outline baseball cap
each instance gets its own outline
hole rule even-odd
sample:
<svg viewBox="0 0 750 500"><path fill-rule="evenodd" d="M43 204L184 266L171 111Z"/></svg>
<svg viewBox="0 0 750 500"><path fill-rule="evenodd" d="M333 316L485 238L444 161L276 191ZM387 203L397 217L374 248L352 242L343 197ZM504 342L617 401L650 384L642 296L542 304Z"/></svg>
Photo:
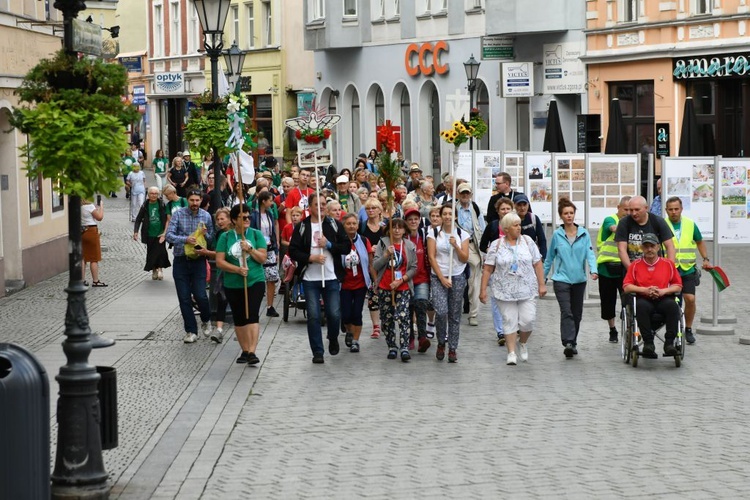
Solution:
<svg viewBox="0 0 750 500"><path fill-rule="evenodd" d="M344 175L341 175L336 178L336 184L344 183L348 183L349 182L349 178L348 177Z"/></svg>
<svg viewBox="0 0 750 500"><path fill-rule="evenodd" d="M660 243L658 238L655 234L651 233L647 233L642 236L642 244L646 244L659 245Z"/></svg>
<svg viewBox="0 0 750 500"><path fill-rule="evenodd" d="M525 203L529 204L529 200L527 196L524 194L518 194L513 198L513 202L516 204L521 203Z"/></svg>
<svg viewBox="0 0 750 500"><path fill-rule="evenodd" d="M404 220L408 218L410 215L415 214L419 216L421 219L421 215L420 211L414 208L409 208L411 209L406 210L404 214Z"/></svg>
<svg viewBox="0 0 750 500"><path fill-rule="evenodd" d="M469 183L463 183L458 186L457 191L459 194L462 193L467 192L471 193L472 191L471 187Z"/></svg>
<svg viewBox="0 0 750 500"><path fill-rule="evenodd" d="M190 151L187 150L182 153L182 156L185 157L185 156L190 157L191 155Z"/></svg>

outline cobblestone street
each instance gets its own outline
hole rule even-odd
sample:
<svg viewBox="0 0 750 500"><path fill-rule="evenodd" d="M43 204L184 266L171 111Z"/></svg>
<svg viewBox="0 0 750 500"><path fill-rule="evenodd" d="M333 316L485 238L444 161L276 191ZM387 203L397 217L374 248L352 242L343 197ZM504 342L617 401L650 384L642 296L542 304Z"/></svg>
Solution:
<svg viewBox="0 0 750 500"><path fill-rule="evenodd" d="M119 446L103 453L116 499L333 498L644 498L746 498L750 481L750 390L750 346L738 344L739 337L748 337L750 276L745 249L723 249L723 266L733 283L722 295L722 312L736 316L735 336L698 336L679 369L671 359L642 360L636 369L621 362L619 345L607 343L607 329L597 307L586 307L579 340L579 357L566 361L559 340L557 301L540 300L538 323L529 343L529 361L515 367L505 366L505 349L497 346L488 305L480 309L480 327L471 327L463 317L457 364L435 361L435 347L405 363L387 360L385 339L371 340L369 318L365 320L361 353L353 354L343 347L339 356L326 356L325 365L313 365L302 314L285 323L279 318L261 317L260 364L253 367L234 363L240 350L232 334L220 346L201 338L195 345L182 344L184 333L170 270L160 282L144 272L145 246L133 240L125 198L106 199L102 241L106 249L99 273L109 287L89 289L87 303L92 329L117 340L116 346L92 352L90 363L118 368ZM46 366L51 384L52 463L55 454L57 385L54 378L64 361L61 345L66 301L67 273L0 300L1 342L19 343L33 351ZM698 293L698 317L711 315L711 280L706 273Z"/></svg>

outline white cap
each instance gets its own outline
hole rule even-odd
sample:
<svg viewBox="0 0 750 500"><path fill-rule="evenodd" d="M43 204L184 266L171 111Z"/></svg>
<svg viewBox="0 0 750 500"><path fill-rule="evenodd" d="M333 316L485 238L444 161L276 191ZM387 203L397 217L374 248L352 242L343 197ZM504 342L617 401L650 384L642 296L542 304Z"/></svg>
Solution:
<svg viewBox="0 0 750 500"><path fill-rule="evenodd" d="M348 177L344 175L341 175L336 178L336 184L344 183L348 183L349 182L349 178Z"/></svg>

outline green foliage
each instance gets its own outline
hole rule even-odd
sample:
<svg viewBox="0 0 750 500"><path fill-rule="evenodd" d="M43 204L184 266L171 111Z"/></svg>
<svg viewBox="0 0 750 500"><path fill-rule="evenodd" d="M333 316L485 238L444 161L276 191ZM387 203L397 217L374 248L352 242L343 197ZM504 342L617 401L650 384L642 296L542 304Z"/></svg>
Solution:
<svg viewBox="0 0 750 500"><path fill-rule="evenodd" d="M223 157L232 151L224 145L229 137L229 130L226 117L226 108L222 106L217 109L206 110L199 107L195 108L191 111L191 115L185 128L185 139L189 142L191 151L196 151L203 156L211 156L213 147L217 148L219 157Z"/></svg>

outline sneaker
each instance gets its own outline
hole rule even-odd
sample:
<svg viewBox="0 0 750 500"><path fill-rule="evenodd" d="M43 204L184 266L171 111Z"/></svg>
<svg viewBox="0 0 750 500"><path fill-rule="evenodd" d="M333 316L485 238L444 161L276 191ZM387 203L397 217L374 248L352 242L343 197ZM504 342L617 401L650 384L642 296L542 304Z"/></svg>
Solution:
<svg viewBox="0 0 750 500"><path fill-rule="evenodd" d="M692 328L687 328L686 326L684 333L685 339L687 343L693 345L696 341L696 339L692 331Z"/></svg>
<svg viewBox="0 0 750 500"><path fill-rule="evenodd" d="M618 332L616 328L611 328L609 332L609 342L612 343L617 343L618 341Z"/></svg>
<svg viewBox="0 0 750 500"><path fill-rule="evenodd" d="M574 355L574 349L573 344L569 343L565 346L564 350L564 354L566 358L571 359Z"/></svg>
<svg viewBox="0 0 750 500"><path fill-rule="evenodd" d="M526 362L528 359L528 352L526 344L522 343L519 342L519 347L520 357L521 361Z"/></svg>
<svg viewBox="0 0 750 500"><path fill-rule="evenodd" d="M352 353L356 353L360 352L360 346L358 341L353 341L351 346L350 347L350 352Z"/></svg>
<svg viewBox="0 0 750 500"><path fill-rule="evenodd" d="M421 338L420 340L419 338L418 351L420 353L424 353L430 348L431 344L431 342L426 338Z"/></svg>
<svg viewBox="0 0 750 500"><path fill-rule="evenodd" d="M266 315L269 317L279 317L279 313L277 312L273 306L269 307L267 309Z"/></svg>
<svg viewBox="0 0 750 500"><path fill-rule="evenodd" d="M666 342L664 346L664 355L669 357L673 357L677 354L677 350L673 343L674 342Z"/></svg>
<svg viewBox="0 0 750 500"><path fill-rule="evenodd" d="M478 321L476 317L470 317L468 320L469 325L472 326L478 326Z"/></svg>
<svg viewBox="0 0 750 500"><path fill-rule="evenodd" d="M158 280L158 272L155 268L152 272L152 280Z"/></svg>
<svg viewBox="0 0 750 500"><path fill-rule="evenodd" d="M444 360L445 354L445 344L441 344L439 343L437 348L436 355L436 359L440 361Z"/></svg>
<svg viewBox="0 0 750 500"><path fill-rule="evenodd" d="M333 337L329 338L329 353L333 356L338 354L340 350L339 342L337 337Z"/></svg>
<svg viewBox="0 0 750 500"><path fill-rule="evenodd" d="M223 330L218 328L210 335L210 340L220 345L223 341Z"/></svg>
<svg viewBox="0 0 750 500"><path fill-rule="evenodd" d="M435 332L436 331L434 323L430 323L428 322L426 326L426 336L429 340L430 339L434 338Z"/></svg>
<svg viewBox="0 0 750 500"><path fill-rule="evenodd" d="M204 337L208 338L212 332L212 328L210 322L202 322L201 325L201 330Z"/></svg>
<svg viewBox="0 0 750 500"><path fill-rule="evenodd" d="M248 356L248 360L247 361L249 365L254 365L259 363L260 361L256 354L252 352L250 352Z"/></svg>
<svg viewBox="0 0 750 500"><path fill-rule="evenodd" d="M408 347L410 351L415 349L415 340L412 336L409 341L409 347Z"/></svg>
<svg viewBox="0 0 750 500"><path fill-rule="evenodd" d="M245 351L244 350L238 358L237 357L236 363L240 364L244 364L248 363L248 361L250 353Z"/></svg>
<svg viewBox="0 0 750 500"><path fill-rule="evenodd" d="M448 362L451 363L456 363L457 361L457 355L455 350L454 349L450 349L448 355Z"/></svg>
<svg viewBox="0 0 750 500"><path fill-rule="evenodd" d="M573 347L573 355L578 355L577 347L575 344Z"/></svg>
<svg viewBox="0 0 750 500"><path fill-rule="evenodd" d="M392 360L397 358L398 354L396 349L391 349L388 354L386 358Z"/></svg>
<svg viewBox="0 0 750 500"><path fill-rule="evenodd" d="M408 362L411 358L410 354L408 350L402 350L400 355L402 363L403 362Z"/></svg>
<svg viewBox="0 0 750 500"><path fill-rule="evenodd" d="M351 348L353 344L353 334L350 332L346 332L345 337L345 344L346 346Z"/></svg>
<svg viewBox="0 0 750 500"><path fill-rule="evenodd" d="M321 353L317 354L314 354L312 359L312 363L315 364L323 364L324 362L324 355Z"/></svg>
<svg viewBox="0 0 750 500"><path fill-rule="evenodd" d="M197 340L197 335L193 333L186 333L185 337L183 338L183 342L186 343L195 343Z"/></svg>
<svg viewBox="0 0 750 500"><path fill-rule="evenodd" d="M505 346L506 340L504 336L502 334L498 336L497 343L500 346Z"/></svg>
<svg viewBox="0 0 750 500"><path fill-rule="evenodd" d="M513 366L517 365L517 356L515 352L509 352L507 356L506 364L509 365L513 365Z"/></svg>
<svg viewBox="0 0 750 500"><path fill-rule="evenodd" d="M159 280L163 280L163 271L162 269L158 269L157 272L157 279Z"/></svg>
<svg viewBox="0 0 750 500"><path fill-rule="evenodd" d="M379 339L380 335L380 326L378 325L373 327L373 331L370 337L373 339Z"/></svg>
<svg viewBox="0 0 750 500"><path fill-rule="evenodd" d="M655 359L659 358L655 351L655 346L652 341L652 343L645 343L641 354L644 358L649 359Z"/></svg>

